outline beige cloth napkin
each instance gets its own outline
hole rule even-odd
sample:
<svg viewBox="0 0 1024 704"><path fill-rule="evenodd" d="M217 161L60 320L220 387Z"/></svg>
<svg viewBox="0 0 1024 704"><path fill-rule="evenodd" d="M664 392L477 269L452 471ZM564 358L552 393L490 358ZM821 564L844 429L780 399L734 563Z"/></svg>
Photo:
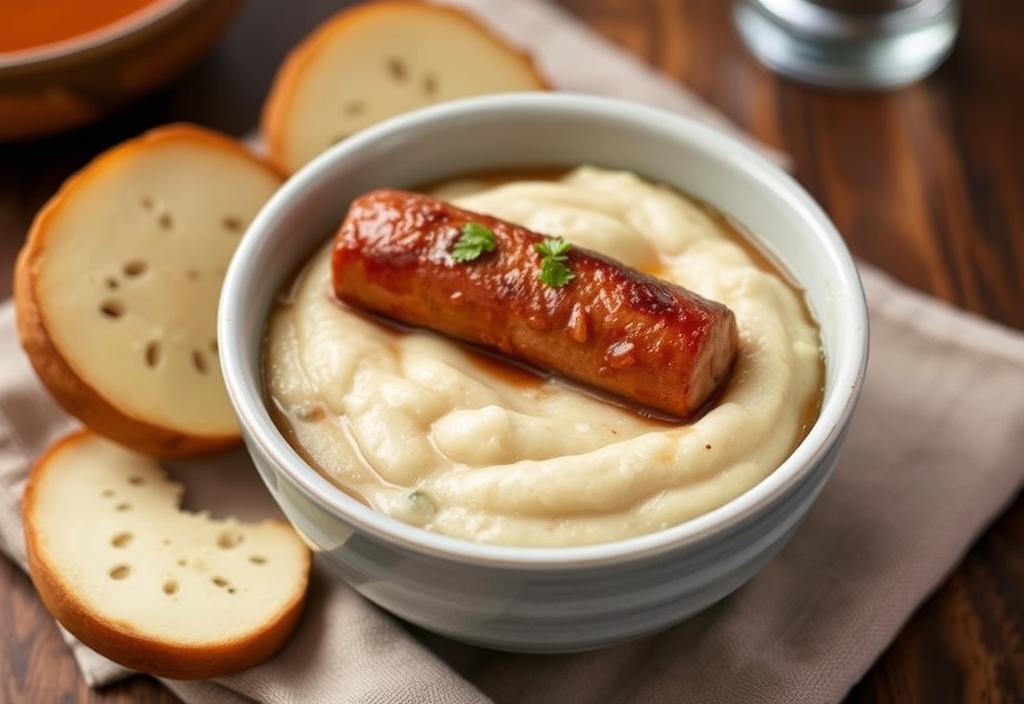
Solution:
<svg viewBox="0 0 1024 704"><path fill-rule="evenodd" d="M791 543L750 583L712 609L660 635L597 652L568 656L519 656L490 652L448 641L402 625L317 568L307 609L296 636L275 659L240 675L209 682L164 682L189 702L487 702L601 702L605 701L816 702L837 700L854 684L985 526L1013 497L1024 479L1024 336L985 322L906 289L869 268L863 271L872 324L871 362L864 393L836 473ZM548 6L532 0L471 2L514 39L538 51L543 65L560 87L629 97L715 121L720 120L674 86ZM19 502L29 464L41 448L72 425L39 387L17 344L10 306L0 307L0 549L24 567ZM243 454L239 452L169 468L190 487L185 505L253 518L275 511ZM99 686L128 674L65 634L88 683Z"/></svg>

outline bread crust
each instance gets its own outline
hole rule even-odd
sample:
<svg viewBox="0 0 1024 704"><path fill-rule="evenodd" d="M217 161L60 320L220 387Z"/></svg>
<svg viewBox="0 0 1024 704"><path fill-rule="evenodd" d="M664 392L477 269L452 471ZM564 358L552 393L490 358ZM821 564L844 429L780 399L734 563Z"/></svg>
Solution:
<svg viewBox="0 0 1024 704"><path fill-rule="evenodd" d="M284 137L289 117L288 113L299 78L322 45L332 40L335 36L348 31L351 25L375 15L400 12L411 7L418 9L426 8L462 21L493 43L516 57L532 76L540 90L550 90L552 86L541 73L531 55L523 49L510 45L472 15L454 7L411 0L374 0L343 10L323 22L288 54L278 70L263 106L261 121L261 131L270 159L282 173L290 174L294 171L288 165L288 156L285 152Z"/></svg>
<svg viewBox="0 0 1024 704"><path fill-rule="evenodd" d="M126 446L147 454L163 457L192 456L226 449L240 443L239 433L202 435L190 434L136 417L118 407L115 400L107 398L80 376L49 333L46 318L38 297L37 286L40 264L45 254L45 246L50 224L68 199L95 174L155 143L181 139L199 141L244 157L281 179L281 174L273 165L255 156L234 140L203 128L185 124L174 124L152 130L108 150L68 179L40 211L31 225L27 239L17 258L14 277L14 292L17 328L21 342L39 378L62 407L96 432Z"/></svg>
<svg viewBox="0 0 1024 704"><path fill-rule="evenodd" d="M170 679L194 680L228 675L251 667L268 658L282 647L296 626L301 615L307 590L311 560L307 550L305 569L301 585L285 608L270 621L245 637L213 643L197 644L179 643L151 638L122 624L106 621L75 594L73 587L62 580L59 571L49 561L36 533L35 513L41 478L50 468L50 460L63 450L89 437L89 430L78 430L54 442L36 462L30 473L23 500L22 514L30 576L46 608L65 628L86 645L109 659L131 669ZM284 521L273 521L284 530L292 530Z"/></svg>

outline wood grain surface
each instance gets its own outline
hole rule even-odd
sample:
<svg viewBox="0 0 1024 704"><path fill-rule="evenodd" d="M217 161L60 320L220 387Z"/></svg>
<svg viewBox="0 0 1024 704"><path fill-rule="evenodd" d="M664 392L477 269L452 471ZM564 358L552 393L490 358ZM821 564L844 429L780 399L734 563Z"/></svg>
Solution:
<svg viewBox="0 0 1024 704"><path fill-rule="evenodd" d="M561 0L562 4L603 35L697 92L757 137L792 154L796 176L827 209L856 255L882 268L904 282L1006 325L1024 330L1024 2L1013 0L966 1L963 32L952 58L934 75L913 87L886 94L847 94L805 87L775 76L751 59L733 33L725 0ZM177 120L191 120L240 135L250 131L274 70L288 48L343 3L336 0L290 0L286 13L280 0L251 0L218 49L173 85L97 125L51 140L0 148L0 296L9 295L11 264L33 214L65 177L103 149L154 125ZM897 640L849 696L850 702L1024 702L1024 500L1018 498L984 535L936 593L912 617ZM0 559L0 702L163 702L175 699L151 680L137 678L96 693L85 686L54 625L37 601L25 576Z"/></svg>

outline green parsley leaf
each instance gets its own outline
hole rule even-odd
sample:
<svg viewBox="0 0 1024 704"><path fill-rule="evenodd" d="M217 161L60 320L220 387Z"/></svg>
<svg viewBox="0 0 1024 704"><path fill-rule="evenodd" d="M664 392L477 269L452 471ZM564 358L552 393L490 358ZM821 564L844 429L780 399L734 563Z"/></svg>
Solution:
<svg viewBox="0 0 1024 704"><path fill-rule="evenodd" d="M475 260L484 252L493 252L496 248L497 244L494 232L485 226L475 222L469 222L462 227L460 236L453 247L452 254L455 261L459 263L465 263Z"/></svg>
<svg viewBox="0 0 1024 704"><path fill-rule="evenodd" d="M572 244L561 238L545 238L543 242L535 244L535 249L545 258L549 258L558 261L565 261L568 252L571 248Z"/></svg>
<svg viewBox="0 0 1024 704"><path fill-rule="evenodd" d="M563 262L550 258L543 259L539 277L542 282L549 287L558 288L565 286L575 278L575 275Z"/></svg>
<svg viewBox="0 0 1024 704"><path fill-rule="evenodd" d="M568 284L574 279L575 275L565 263L572 245L562 238L547 238L542 242L535 244L535 249L542 257L539 278L545 285L555 288L560 288Z"/></svg>

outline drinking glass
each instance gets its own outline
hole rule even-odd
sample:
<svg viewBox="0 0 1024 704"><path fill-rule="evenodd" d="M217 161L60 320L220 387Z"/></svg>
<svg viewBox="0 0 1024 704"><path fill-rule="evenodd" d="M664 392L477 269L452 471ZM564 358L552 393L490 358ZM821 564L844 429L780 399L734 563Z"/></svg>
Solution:
<svg viewBox="0 0 1024 704"><path fill-rule="evenodd" d="M754 55L773 70L805 82L839 88L864 89L897 87L916 81L936 69L951 51L960 25L960 0L733 0L733 18L740 35Z"/></svg>

